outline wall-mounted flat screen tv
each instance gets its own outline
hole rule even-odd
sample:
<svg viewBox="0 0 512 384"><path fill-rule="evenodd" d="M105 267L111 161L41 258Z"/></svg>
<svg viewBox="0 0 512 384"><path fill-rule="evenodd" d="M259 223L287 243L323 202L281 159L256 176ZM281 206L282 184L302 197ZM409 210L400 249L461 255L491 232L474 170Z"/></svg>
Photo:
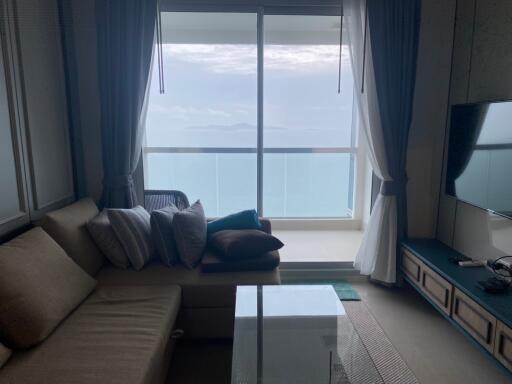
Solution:
<svg viewBox="0 0 512 384"><path fill-rule="evenodd" d="M454 105L451 112L451 120L446 178L446 193L468 203L512 218L512 101L486 103Z"/></svg>

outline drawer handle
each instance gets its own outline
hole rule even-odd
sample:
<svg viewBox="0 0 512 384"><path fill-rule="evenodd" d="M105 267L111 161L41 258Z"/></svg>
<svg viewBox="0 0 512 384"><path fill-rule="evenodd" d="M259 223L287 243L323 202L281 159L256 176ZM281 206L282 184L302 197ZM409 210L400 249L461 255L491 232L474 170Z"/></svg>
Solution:
<svg viewBox="0 0 512 384"><path fill-rule="evenodd" d="M489 344L490 344L492 340L491 341L492 329L492 325L489 321L487 327L487 332L486 343Z"/></svg>
<svg viewBox="0 0 512 384"><path fill-rule="evenodd" d="M502 331L500 331L499 337L498 348L498 352L500 356L510 364L512 364L512 360L509 359L504 353L505 344L505 340L509 339L507 340L512 343L512 339L509 338L507 334L506 334Z"/></svg>

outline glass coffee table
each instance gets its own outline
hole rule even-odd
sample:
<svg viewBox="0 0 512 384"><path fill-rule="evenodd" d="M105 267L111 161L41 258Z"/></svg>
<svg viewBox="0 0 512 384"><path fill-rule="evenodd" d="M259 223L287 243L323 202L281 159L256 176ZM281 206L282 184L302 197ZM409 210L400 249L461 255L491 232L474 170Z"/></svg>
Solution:
<svg viewBox="0 0 512 384"><path fill-rule="evenodd" d="M337 296L332 286L296 285L282 285L278 286L241 286L237 287L231 384L336 384L383 383L382 379Z"/></svg>

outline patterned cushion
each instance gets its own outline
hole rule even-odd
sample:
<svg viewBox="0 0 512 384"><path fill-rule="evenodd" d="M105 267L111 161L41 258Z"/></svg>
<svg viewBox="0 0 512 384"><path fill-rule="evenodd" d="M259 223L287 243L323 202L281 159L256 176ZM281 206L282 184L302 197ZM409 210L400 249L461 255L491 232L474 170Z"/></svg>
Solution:
<svg viewBox="0 0 512 384"><path fill-rule="evenodd" d="M114 231L134 269L139 270L143 268L146 263L150 260L153 255L153 251L151 239L150 215L141 205L131 209L107 209L108 217Z"/></svg>
<svg viewBox="0 0 512 384"><path fill-rule="evenodd" d="M207 226L204 211L201 203L198 201L190 207L174 214L173 225L173 231L176 242L179 255L181 261L187 268L192 269L198 265L203 255L206 244L207 236Z"/></svg>
<svg viewBox="0 0 512 384"><path fill-rule="evenodd" d="M113 229L108 217L107 211L103 210L103 211L87 223L87 228L96 244L107 258L114 266L125 269L129 267L130 263L126 254Z"/></svg>
<svg viewBox="0 0 512 384"><path fill-rule="evenodd" d="M173 227L173 223L174 215L180 210L174 205L172 204L164 208L158 210L154 210L151 214L151 232L153 241L156 249L163 263L169 266L174 265L179 261L179 257L175 239L174 240Z"/></svg>

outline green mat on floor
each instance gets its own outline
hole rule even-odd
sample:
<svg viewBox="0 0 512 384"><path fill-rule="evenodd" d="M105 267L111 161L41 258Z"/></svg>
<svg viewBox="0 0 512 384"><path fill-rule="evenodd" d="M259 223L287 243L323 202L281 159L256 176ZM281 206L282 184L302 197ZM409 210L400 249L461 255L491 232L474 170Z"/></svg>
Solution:
<svg viewBox="0 0 512 384"><path fill-rule="evenodd" d="M338 296L341 301L359 301L361 300L358 293L354 289L351 284L341 280L301 280L299 281L288 282L284 284L297 285L332 285Z"/></svg>

